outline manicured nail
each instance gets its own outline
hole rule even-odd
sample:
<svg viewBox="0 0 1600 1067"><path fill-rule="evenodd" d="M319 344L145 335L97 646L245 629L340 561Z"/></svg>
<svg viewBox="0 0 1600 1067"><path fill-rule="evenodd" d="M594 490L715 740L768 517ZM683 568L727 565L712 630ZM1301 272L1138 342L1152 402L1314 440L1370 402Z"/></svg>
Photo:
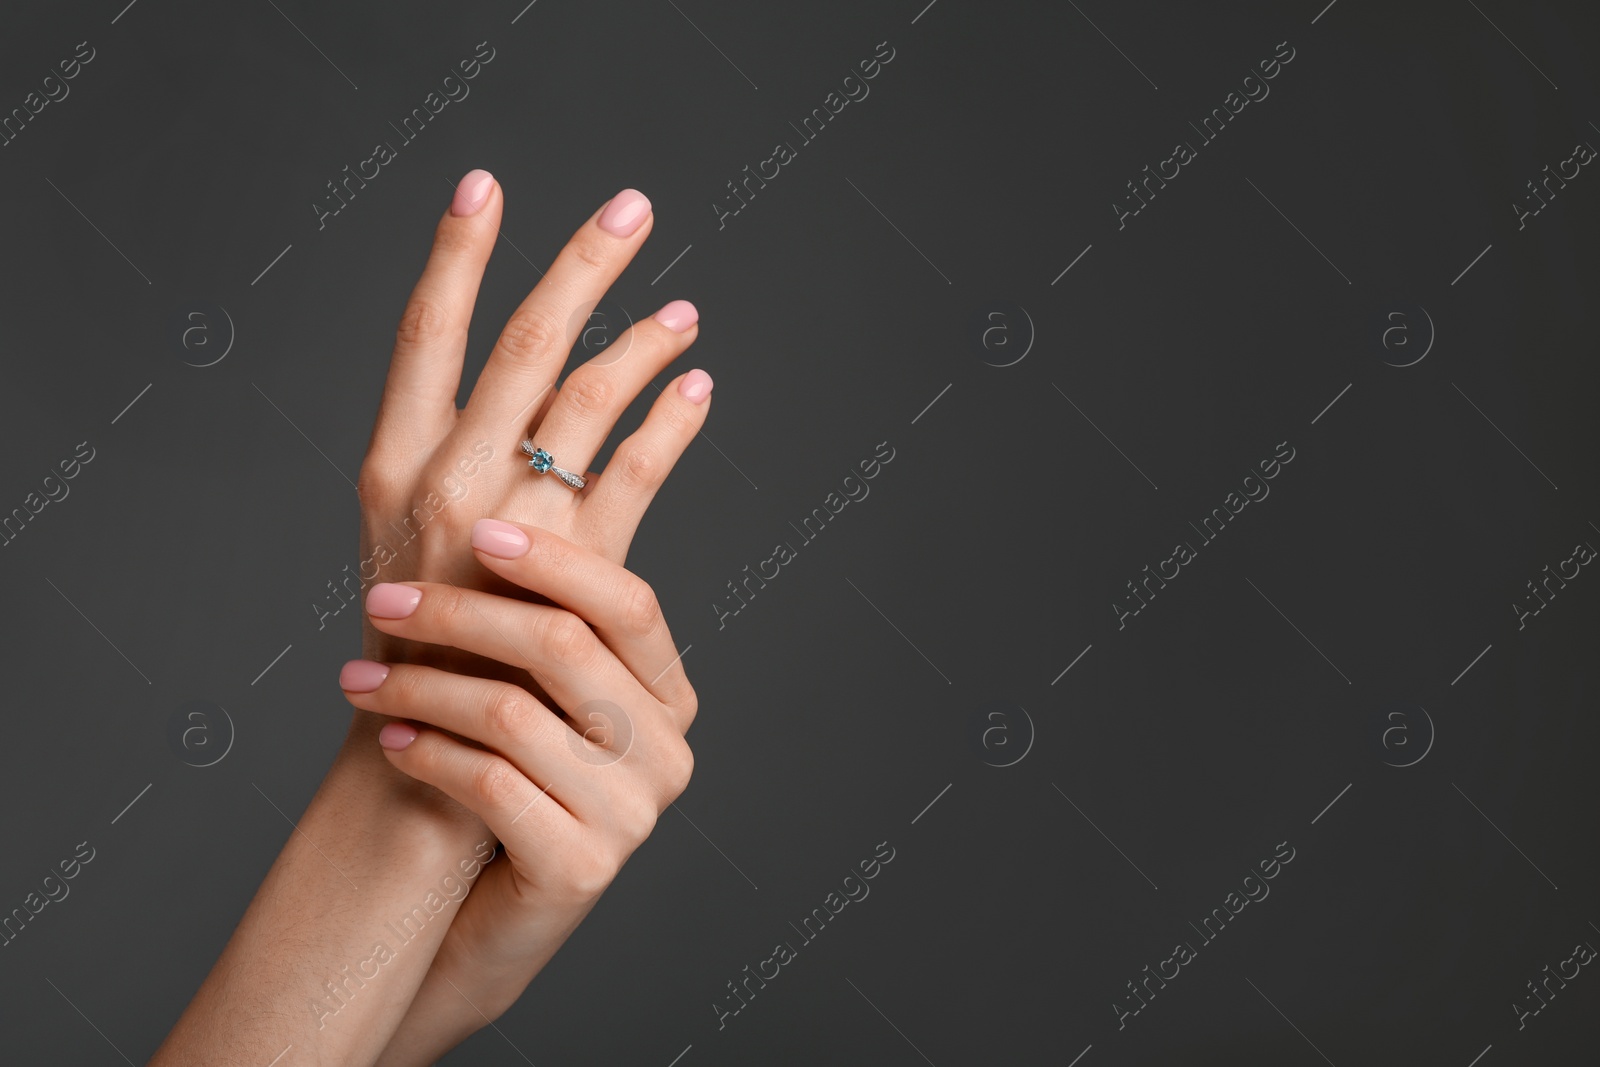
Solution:
<svg viewBox="0 0 1600 1067"><path fill-rule="evenodd" d="M680 383L679 388L680 394L692 402L698 404L704 402L710 395L713 383L711 377L704 370L694 369L687 373Z"/></svg>
<svg viewBox="0 0 1600 1067"><path fill-rule="evenodd" d="M403 619L413 613L420 601L421 592L413 587L390 583L379 583L370 590L366 599L366 610L372 616L385 619Z"/></svg>
<svg viewBox="0 0 1600 1067"><path fill-rule="evenodd" d="M501 559L516 559L526 554L531 543L523 531L508 523L488 518L475 521L471 534L471 544L473 548L486 554Z"/></svg>
<svg viewBox="0 0 1600 1067"><path fill-rule="evenodd" d="M392 751L400 751L409 746L418 737L418 730L408 725L396 722L387 724L381 728L379 735L380 746Z"/></svg>
<svg viewBox="0 0 1600 1067"><path fill-rule="evenodd" d="M651 211L650 199L637 190L625 189L614 197L604 209L598 221L600 227L613 235L624 238L633 235Z"/></svg>
<svg viewBox="0 0 1600 1067"><path fill-rule="evenodd" d="M474 169L465 176L458 185L451 206L451 214L458 217L474 214L482 209L488 198L494 179L490 173L481 169Z"/></svg>
<svg viewBox="0 0 1600 1067"><path fill-rule="evenodd" d="M698 321L698 312L692 303L681 299L670 302L655 313L652 317L660 323L675 332L685 332Z"/></svg>
<svg viewBox="0 0 1600 1067"><path fill-rule="evenodd" d="M390 668L382 663L360 659L347 662L340 671L340 687L347 692L366 693L377 689L384 681L390 672Z"/></svg>

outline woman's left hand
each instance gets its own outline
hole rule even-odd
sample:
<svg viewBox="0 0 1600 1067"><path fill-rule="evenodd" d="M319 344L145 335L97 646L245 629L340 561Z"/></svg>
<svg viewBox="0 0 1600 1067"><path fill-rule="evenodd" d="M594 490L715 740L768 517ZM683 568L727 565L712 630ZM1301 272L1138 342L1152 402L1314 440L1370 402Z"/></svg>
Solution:
<svg viewBox="0 0 1600 1067"><path fill-rule="evenodd" d="M694 761L684 737L698 706L652 588L619 564L546 530L495 520L480 520L471 532L474 555L495 574L558 605L539 604L445 584L414 582L373 586L366 600L369 623L384 633L408 641L453 647L523 669L556 706L548 706L520 685L411 664L354 661L340 681L354 707L396 719L379 732L389 762L416 780L433 785L478 815L500 841L506 855L486 867L455 918L414 1003L439 1018L406 1017L380 1063L427 1062L506 1009L578 924L688 781ZM448 981L461 996L430 995L430 987Z"/></svg>

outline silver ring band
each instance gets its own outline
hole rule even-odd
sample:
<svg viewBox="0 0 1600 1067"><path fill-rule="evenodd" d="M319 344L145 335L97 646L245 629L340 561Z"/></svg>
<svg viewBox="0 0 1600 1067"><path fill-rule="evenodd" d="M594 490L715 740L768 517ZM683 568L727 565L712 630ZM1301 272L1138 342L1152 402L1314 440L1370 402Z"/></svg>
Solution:
<svg viewBox="0 0 1600 1067"><path fill-rule="evenodd" d="M547 472L555 474L562 482L575 491L580 490L586 485L586 480L582 475L564 469L554 465L553 459L549 453L533 444L532 440L524 440L521 444L521 450L530 457L528 465L538 472L542 473Z"/></svg>

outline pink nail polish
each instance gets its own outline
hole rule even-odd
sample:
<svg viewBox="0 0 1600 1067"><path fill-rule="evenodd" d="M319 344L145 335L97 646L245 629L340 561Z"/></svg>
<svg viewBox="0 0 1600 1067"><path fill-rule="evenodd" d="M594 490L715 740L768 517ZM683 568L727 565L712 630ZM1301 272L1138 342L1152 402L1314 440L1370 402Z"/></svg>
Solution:
<svg viewBox="0 0 1600 1067"><path fill-rule="evenodd" d="M384 681L390 672L390 668L382 663L358 659L347 662L340 671L340 688L346 691L356 693L366 693L377 689Z"/></svg>
<svg viewBox="0 0 1600 1067"><path fill-rule="evenodd" d="M713 383L711 377L703 370L696 368L687 373L681 381L679 387L680 394L692 402L698 404L704 402L710 395Z"/></svg>
<svg viewBox="0 0 1600 1067"><path fill-rule="evenodd" d="M494 179L490 173L481 169L474 169L465 176L458 185L451 206L451 214L458 217L474 214L482 209L488 198Z"/></svg>
<svg viewBox="0 0 1600 1067"><path fill-rule="evenodd" d="M698 321L698 312L692 303L685 300L674 300L663 307L652 316L655 320L673 331L681 333L686 331Z"/></svg>
<svg viewBox="0 0 1600 1067"><path fill-rule="evenodd" d="M651 211L650 200L637 190L625 189L617 194L606 206L598 220L598 225L611 234L623 238L633 235Z"/></svg>
<svg viewBox="0 0 1600 1067"><path fill-rule="evenodd" d="M373 586L366 597L366 609L369 614L378 618L389 619L403 619L412 614L420 602L421 592L413 587L390 583L380 583Z"/></svg>
<svg viewBox="0 0 1600 1067"><path fill-rule="evenodd" d="M393 751L400 751L409 746L418 737L418 731L414 728L403 723L391 722L382 727L379 733L379 742L383 748Z"/></svg>
<svg viewBox="0 0 1600 1067"><path fill-rule="evenodd" d="M474 524L471 534L471 544L473 548L486 554L501 559L516 559L525 555L530 545L530 541L523 531L511 524L493 519L479 519Z"/></svg>

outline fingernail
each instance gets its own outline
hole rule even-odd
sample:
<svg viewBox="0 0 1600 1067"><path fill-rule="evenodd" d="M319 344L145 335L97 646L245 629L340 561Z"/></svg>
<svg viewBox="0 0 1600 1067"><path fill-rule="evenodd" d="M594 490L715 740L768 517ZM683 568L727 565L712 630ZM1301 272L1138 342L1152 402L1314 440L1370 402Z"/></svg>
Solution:
<svg viewBox="0 0 1600 1067"><path fill-rule="evenodd" d="M384 681L390 672L390 668L382 663L360 659L347 662L341 669L340 678L340 687L347 692L366 693L377 689Z"/></svg>
<svg viewBox="0 0 1600 1067"><path fill-rule="evenodd" d="M629 237L636 231L651 211L650 200L638 190L626 189L617 194L604 209L598 221L599 227L618 237Z"/></svg>
<svg viewBox="0 0 1600 1067"><path fill-rule="evenodd" d="M451 214L458 217L470 215L481 210L488 198L494 179L490 173L481 169L474 169L465 176L458 185L451 206Z"/></svg>
<svg viewBox="0 0 1600 1067"><path fill-rule="evenodd" d="M530 541L523 531L508 523L492 519L479 519L474 524L471 534L471 544L473 548L486 554L501 559L515 559L525 555L530 545Z"/></svg>
<svg viewBox="0 0 1600 1067"><path fill-rule="evenodd" d="M413 613L420 601L421 592L413 587L390 583L379 583L370 590L366 599L366 609L369 614L378 618L389 619L403 619Z"/></svg>
<svg viewBox="0 0 1600 1067"><path fill-rule="evenodd" d="M713 383L711 377L703 370L697 368L690 371L681 381L679 387L680 394L692 402L698 404L704 402L710 395Z"/></svg>
<svg viewBox="0 0 1600 1067"><path fill-rule="evenodd" d="M698 312L692 303L682 299L669 302L651 317L674 332L685 332L698 321Z"/></svg>
<svg viewBox="0 0 1600 1067"><path fill-rule="evenodd" d="M380 729L379 736L380 745L386 749L393 751L400 751L409 746L418 737L418 731L414 728L403 723L387 723Z"/></svg>

